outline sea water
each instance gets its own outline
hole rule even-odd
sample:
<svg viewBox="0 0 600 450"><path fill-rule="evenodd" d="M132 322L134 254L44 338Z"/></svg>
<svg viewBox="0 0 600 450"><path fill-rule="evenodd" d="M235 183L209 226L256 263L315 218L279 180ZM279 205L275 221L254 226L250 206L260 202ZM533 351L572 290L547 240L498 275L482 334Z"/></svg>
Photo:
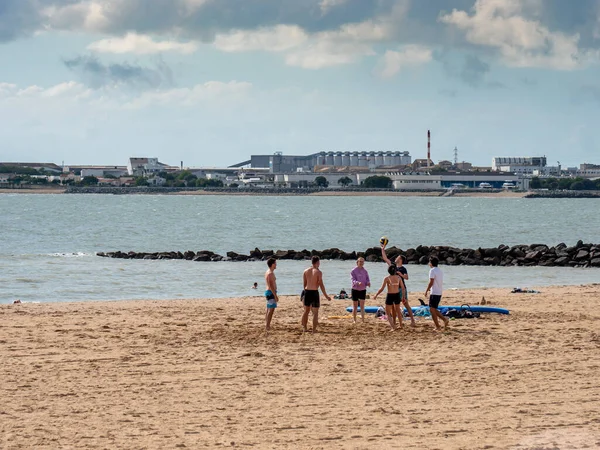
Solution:
<svg viewBox="0 0 600 450"><path fill-rule="evenodd" d="M379 236L388 235L391 244L404 249L421 245L448 245L462 248L495 247L501 244L575 244L580 238L585 242L599 243L600 201L595 199L553 199L422 197L360 197L177 195L86 195L0 194L0 303L9 303L16 299L41 302L98 300L231 297L262 294L265 262L198 262L175 260L123 260L97 257L95 252L120 251L154 252L163 251L211 250L222 255L229 251L247 254L253 248L266 249L321 250L334 247L347 251L359 251L378 245ZM499 267L443 266L446 288L535 286L590 283L600 281L600 270L553 267ZM276 271L280 294L298 294L302 288L302 274L307 261L280 261ZM350 289L349 272L354 266L354 261L323 261L321 266L329 294ZM408 285L409 292L421 293L426 288L428 268L422 265L408 265L410 279ZM367 263L366 267L372 278L371 291L376 291L386 273L384 263ZM254 282L259 282L259 291L250 288Z"/></svg>

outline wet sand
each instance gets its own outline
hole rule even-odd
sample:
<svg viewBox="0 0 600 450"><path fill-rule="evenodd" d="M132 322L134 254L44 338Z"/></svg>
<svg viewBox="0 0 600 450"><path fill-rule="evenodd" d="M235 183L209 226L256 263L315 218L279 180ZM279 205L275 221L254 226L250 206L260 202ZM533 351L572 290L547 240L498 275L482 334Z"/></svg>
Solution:
<svg viewBox="0 0 600 450"><path fill-rule="evenodd" d="M264 300L260 297L208 300L135 301L0 305L0 449L63 448L313 448L484 449L598 448L600 444L600 284L580 286L538 288L542 294L511 294L508 289L446 291L442 304L478 303L484 295L487 303L511 309L510 316L486 315L478 319L453 320L447 333L435 333L430 320L419 318L416 330L388 332L386 323L369 315L367 322L354 325L346 318L327 318L344 315L348 301L323 301L321 333L302 333L300 325L301 306L297 296L283 297L273 319L274 330L268 336L264 331ZM411 293L413 305L422 294Z"/></svg>

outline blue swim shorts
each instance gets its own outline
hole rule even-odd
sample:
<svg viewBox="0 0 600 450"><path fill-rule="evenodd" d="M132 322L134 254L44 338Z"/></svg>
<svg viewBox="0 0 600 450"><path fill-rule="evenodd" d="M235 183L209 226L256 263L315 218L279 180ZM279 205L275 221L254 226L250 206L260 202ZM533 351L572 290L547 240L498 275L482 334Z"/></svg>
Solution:
<svg viewBox="0 0 600 450"><path fill-rule="evenodd" d="M275 301L275 297L272 291L270 290L266 290L265 293L266 301L266 305L268 309L272 309L277 308L277 302Z"/></svg>

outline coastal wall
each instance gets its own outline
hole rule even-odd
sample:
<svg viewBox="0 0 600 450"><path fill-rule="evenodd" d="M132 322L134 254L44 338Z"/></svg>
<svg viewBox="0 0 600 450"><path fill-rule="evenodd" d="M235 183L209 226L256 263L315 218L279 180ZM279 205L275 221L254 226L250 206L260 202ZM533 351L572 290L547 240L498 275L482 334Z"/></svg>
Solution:
<svg viewBox="0 0 600 450"><path fill-rule="evenodd" d="M420 246L403 250L392 246L386 250L388 256L392 261L400 254L405 255L409 264L427 264L430 256L437 256L441 264L452 265L497 266L553 266L576 267L600 267L600 244L585 244L580 239L575 246L568 246L564 243L551 247L543 244L517 245L511 247L503 245L493 248L461 249L447 246ZM370 262L382 262L381 250L378 246L364 250L348 252L335 248L316 250L261 250L256 248L246 255L228 251L224 257L208 250L195 251L143 252L128 251L100 252L96 256L113 258L150 260L177 259L206 262L223 261L255 261L266 260L271 257L284 260L309 260L313 255L325 260L354 260L361 256Z"/></svg>
<svg viewBox="0 0 600 450"><path fill-rule="evenodd" d="M549 191L537 190L529 193L525 195L525 198L600 198L600 191L586 191L564 190L553 190Z"/></svg>

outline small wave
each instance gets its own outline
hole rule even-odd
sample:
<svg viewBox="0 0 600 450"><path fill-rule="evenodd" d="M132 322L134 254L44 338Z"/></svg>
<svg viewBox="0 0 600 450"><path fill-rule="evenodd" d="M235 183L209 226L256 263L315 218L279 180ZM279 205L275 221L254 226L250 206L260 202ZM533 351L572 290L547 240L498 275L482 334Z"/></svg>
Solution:
<svg viewBox="0 0 600 450"><path fill-rule="evenodd" d="M47 256L61 257L68 258L75 258L91 256L95 256L95 254L93 253L77 252L75 253L55 253L47 254Z"/></svg>
<svg viewBox="0 0 600 450"><path fill-rule="evenodd" d="M14 280L21 283L34 284L35 284L39 282L39 280L32 279L28 278L17 278Z"/></svg>

